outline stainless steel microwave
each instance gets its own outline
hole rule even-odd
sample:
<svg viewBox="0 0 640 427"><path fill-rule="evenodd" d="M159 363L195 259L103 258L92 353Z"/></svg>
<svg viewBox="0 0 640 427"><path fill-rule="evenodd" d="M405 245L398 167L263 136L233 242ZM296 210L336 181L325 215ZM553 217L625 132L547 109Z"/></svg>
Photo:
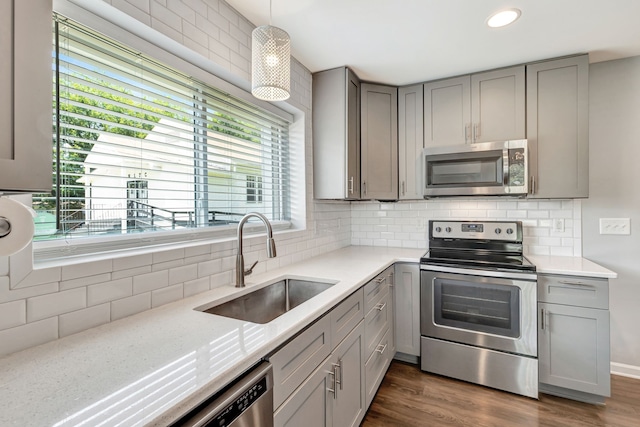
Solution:
<svg viewBox="0 0 640 427"><path fill-rule="evenodd" d="M514 196L525 196L528 191L528 159L527 140L512 140L506 141L481 143L462 145L433 147L425 148L423 152L424 180L424 197L505 195Z"/></svg>

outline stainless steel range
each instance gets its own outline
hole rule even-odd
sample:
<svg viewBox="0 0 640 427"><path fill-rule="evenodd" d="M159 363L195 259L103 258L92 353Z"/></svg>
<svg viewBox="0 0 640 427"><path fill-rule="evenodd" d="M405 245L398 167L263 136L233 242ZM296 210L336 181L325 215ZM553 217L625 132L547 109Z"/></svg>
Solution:
<svg viewBox="0 0 640 427"><path fill-rule="evenodd" d="M535 398L538 394L537 334L536 319L537 288L535 267L523 256L522 223L517 221L429 221L429 250L421 260L421 370L427 371Z"/></svg>

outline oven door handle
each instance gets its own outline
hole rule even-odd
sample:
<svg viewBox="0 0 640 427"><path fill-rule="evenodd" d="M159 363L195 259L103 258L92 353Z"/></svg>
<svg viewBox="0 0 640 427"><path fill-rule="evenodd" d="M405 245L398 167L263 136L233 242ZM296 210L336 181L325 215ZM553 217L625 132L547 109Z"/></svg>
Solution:
<svg viewBox="0 0 640 427"><path fill-rule="evenodd" d="M490 270L482 270L470 268L452 267L437 265L420 264L420 270L456 274L480 276L494 278L500 278L518 280L524 280L537 281L537 274L534 272L510 272Z"/></svg>

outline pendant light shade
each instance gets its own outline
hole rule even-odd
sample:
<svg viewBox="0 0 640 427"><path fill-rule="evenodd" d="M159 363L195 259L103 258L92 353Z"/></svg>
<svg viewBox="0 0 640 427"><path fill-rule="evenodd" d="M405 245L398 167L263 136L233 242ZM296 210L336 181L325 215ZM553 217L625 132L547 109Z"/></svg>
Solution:
<svg viewBox="0 0 640 427"><path fill-rule="evenodd" d="M252 95L259 99L270 101L279 101L288 99L290 95L290 38L287 32L277 27L269 25L264 25L253 30L252 35Z"/></svg>

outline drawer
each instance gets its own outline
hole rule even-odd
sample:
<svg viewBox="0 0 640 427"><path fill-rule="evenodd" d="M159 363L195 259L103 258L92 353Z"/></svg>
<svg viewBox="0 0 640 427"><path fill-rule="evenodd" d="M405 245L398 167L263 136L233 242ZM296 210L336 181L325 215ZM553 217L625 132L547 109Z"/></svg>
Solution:
<svg viewBox="0 0 640 427"><path fill-rule="evenodd" d="M391 273L392 269L387 269L369 282L364 287L364 294L365 312L369 312L382 299L389 289L390 282L392 278Z"/></svg>
<svg viewBox="0 0 640 427"><path fill-rule="evenodd" d="M368 359L382 338L386 330L390 328L391 322L390 316L391 310L391 295L389 292L365 315L365 360Z"/></svg>
<svg viewBox="0 0 640 427"><path fill-rule="evenodd" d="M364 312L363 291L361 287L360 289L350 296L331 311L330 315L331 327L330 325L331 335L331 348L335 348L364 317Z"/></svg>
<svg viewBox="0 0 640 427"><path fill-rule="evenodd" d="M538 301L542 302L601 309L608 309L609 305L609 294L608 279L603 279L587 277L556 275L548 275L540 274L538 277Z"/></svg>
<svg viewBox="0 0 640 427"><path fill-rule="evenodd" d="M388 368L393 356L391 349L391 344L390 340L391 334L389 330L387 330L379 342L374 351L365 364L365 376L366 398L366 407L368 408L380 385Z"/></svg>
<svg viewBox="0 0 640 427"><path fill-rule="evenodd" d="M297 336L268 359L273 365L274 394L273 399L273 406L274 410L311 374L330 353L332 349L330 335L330 316L325 316Z"/></svg>

